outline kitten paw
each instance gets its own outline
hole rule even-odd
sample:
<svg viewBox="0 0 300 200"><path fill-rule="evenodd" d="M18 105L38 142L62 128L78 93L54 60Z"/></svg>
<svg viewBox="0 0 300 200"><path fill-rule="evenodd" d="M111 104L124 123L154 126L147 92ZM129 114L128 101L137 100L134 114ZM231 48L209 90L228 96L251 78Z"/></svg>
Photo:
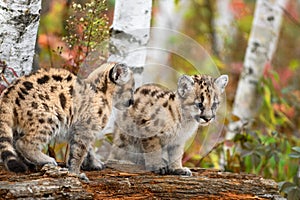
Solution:
<svg viewBox="0 0 300 200"><path fill-rule="evenodd" d="M186 167L185 167L183 168L182 168L171 170L171 173L169 173L175 175L188 176L192 176L192 173L190 169Z"/></svg>
<svg viewBox="0 0 300 200"><path fill-rule="evenodd" d="M87 163L83 163L81 167L82 170L89 171L99 171L104 169L105 168L105 164L99 160L94 160L91 162Z"/></svg>
<svg viewBox="0 0 300 200"><path fill-rule="evenodd" d="M164 167L162 167L158 169L152 171L154 172L154 173L162 175L166 175L170 174L170 171L168 166Z"/></svg>
<svg viewBox="0 0 300 200"><path fill-rule="evenodd" d="M72 177L75 177L82 181L86 183L89 183L89 180L85 173L79 173L69 172L69 174L68 175Z"/></svg>
<svg viewBox="0 0 300 200"><path fill-rule="evenodd" d="M78 175L78 178L82 181L86 183L89 183L89 180L85 173L82 173Z"/></svg>
<svg viewBox="0 0 300 200"><path fill-rule="evenodd" d="M40 162L36 165L39 166L46 166L44 165L58 166L58 165L55 159L51 157L48 157L47 155L47 159L44 160L46 161Z"/></svg>

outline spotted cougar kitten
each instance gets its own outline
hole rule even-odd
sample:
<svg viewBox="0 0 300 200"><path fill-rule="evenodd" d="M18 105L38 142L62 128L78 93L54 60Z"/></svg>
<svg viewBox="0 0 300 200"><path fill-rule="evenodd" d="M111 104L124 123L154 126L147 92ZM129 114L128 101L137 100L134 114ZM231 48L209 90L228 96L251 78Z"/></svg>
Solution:
<svg viewBox="0 0 300 200"><path fill-rule="evenodd" d="M40 166L47 164L57 165L56 160L41 152L42 146L50 141L53 137L61 137L67 140L70 146L70 152L67 165L71 173L79 174L81 168L89 170L101 170L104 166L100 160L96 159L92 147L96 134L100 132L105 126L111 113L112 105L121 110L128 107L132 104L134 82L132 73L126 65L115 63L105 63L89 75L87 79L82 80L66 70L53 68L48 70L42 69L30 75L24 76L18 79L1 94L0 99L0 155L7 169L14 172L23 172L27 170L27 165L24 163Z"/></svg>
<svg viewBox="0 0 300 200"><path fill-rule="evenodd" d="M147 169L161 174L192 175L191 171L187 168L182 167L181 159L184 152L184 146L186 142L195 132L199 126L205 126L212 122L216 116L216 112L221 100L221 96L228 82L228 75L222 75L216 79L206 75L196 75L192 76L182 75L178 81L178 88L176 93L155 84L150 84L139 87L134 94L135 101L133 106L121 113L115 124L115 135L112 150L109 157L109 161L129 161L136 164L142 165Z"/></svg>

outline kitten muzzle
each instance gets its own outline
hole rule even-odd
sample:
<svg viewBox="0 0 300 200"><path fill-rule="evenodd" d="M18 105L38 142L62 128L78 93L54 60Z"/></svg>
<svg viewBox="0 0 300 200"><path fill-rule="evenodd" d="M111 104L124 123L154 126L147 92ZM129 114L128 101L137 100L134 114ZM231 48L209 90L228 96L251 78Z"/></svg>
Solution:
<svg viewBox="0 0 300 200"><path fill-rule="evenodd" d="M196 115L195 118L196 121L201 124L206 125L214 120L215 116L208 116Z"/></svg>

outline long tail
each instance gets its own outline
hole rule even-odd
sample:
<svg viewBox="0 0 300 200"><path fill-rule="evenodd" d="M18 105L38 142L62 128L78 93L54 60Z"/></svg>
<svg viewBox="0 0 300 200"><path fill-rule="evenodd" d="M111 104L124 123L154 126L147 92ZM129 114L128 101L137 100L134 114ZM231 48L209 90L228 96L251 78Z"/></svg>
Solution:
<svg viewBox="0 0 300 200"><path fill-rule="evenodd" d="M4 104L0 105L0 154L1 158L4 163L5 167L10 171L18 173L19 172L23 172L27 171L27 166L20 160L16 151L14 147L13 146L13 132L12 128L13 124L13 114L12 109L8 109L10 108Z"/></svg>

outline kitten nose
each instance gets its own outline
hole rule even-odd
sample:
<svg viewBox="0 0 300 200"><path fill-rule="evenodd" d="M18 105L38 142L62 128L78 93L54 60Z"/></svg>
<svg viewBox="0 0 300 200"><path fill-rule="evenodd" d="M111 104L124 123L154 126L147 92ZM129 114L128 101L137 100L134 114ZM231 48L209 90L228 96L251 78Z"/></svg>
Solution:
<svg viewBox="0 0 300 200"><path fill-rule="evenodd" d="M208 122L212 120L215 116L200 116L200 118L204 120L206 122Z"/></svg>

